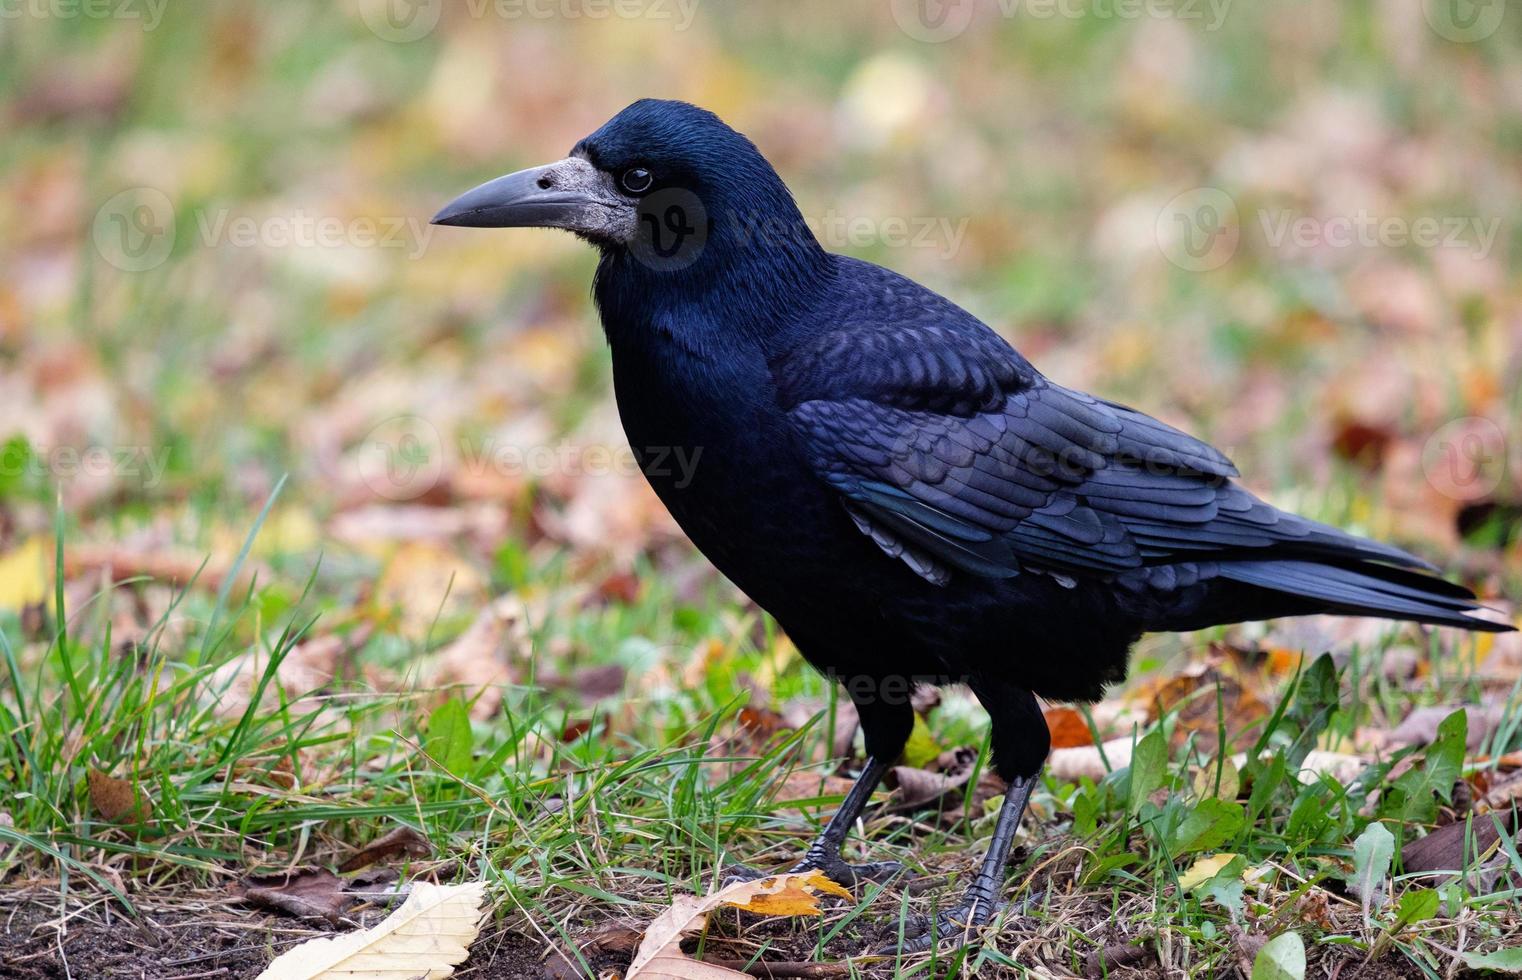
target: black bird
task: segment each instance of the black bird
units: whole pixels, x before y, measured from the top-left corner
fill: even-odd
[[[751,141],[705,110],[682,102],[640,100],[578,143],[566,159],[489,181],[445,206],[433,223],[481,227],[551,227],[573,231],[601,252],[592,291],[612,353],[617,403],[627,437],[651,484],[698,549],[784,628],[808,662],[842,681],[859,711],[868,757],[857,783],[801,863],[845,882],[892,873],[893,866],[848,867],[839,854],[846,834],[911,732],[910,682],[965,682],[991,715],[994,765],[1010,786],[985,861],[959,907],[926,928],[913,946],[986,922],[996,908],[1012,839],[1050,745],[1038,699],[1091,700],[1124,675],[1129,647],[1144,633],[1313,613],[1373,616],[1492,632],[1512,627],[1472,617],[1474,596],[1410,553],[1275,509],[1233,482],[1238,470],[1220,451],[1137,410],[1053,383],[989,327],[942,296],[878,265],[827,252],[809,231],[788,189]],[[671,464],[678,450],[697,463],[689,470]]]

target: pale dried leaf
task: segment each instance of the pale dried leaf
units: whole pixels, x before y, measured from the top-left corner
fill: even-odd
[[[377,926],[343,936],[315,938],[280,955],[262,972],[256,980],[443,980],[453,975],[455,966],[467,959],[470,944],[476,939],[485,909],[485,883],[479,882],[462,885],[436,885],[415,881],[406,902]]]
[[[1107,741],[1101,746],[1089,745],[1052,750],[1048,760],[1048,770],[1053,777],[1066,781],[1075,782],[1082,778],[1098,781],[1113,769],[1120,769],[1130,765],[1133,745],[1132,737],[1126,736]]]
[[[693,960],[683,954],[679,945],[684,934],[701,929],[711,911],[722,906],[733,907],[763,915],[782,916],[819,914],[817,895],[822,893],[850,899],[849,892],[817,870],[801,874],[789,873],[752,881],[736,882],[708,896],[681,896],[650,924],[624,980],[725,980],[747,974]]]

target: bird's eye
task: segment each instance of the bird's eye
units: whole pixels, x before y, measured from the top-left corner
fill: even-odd
[[[620,179],[624,189],[633,194],[638,194],[648,190],[653,182],[653,178],[650,172],[643,168],[636,167],[625,171]]]

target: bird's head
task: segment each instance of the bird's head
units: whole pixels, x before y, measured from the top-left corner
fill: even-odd
[[[598,246],[606,255],[643,273],[707,271],[760,255],[772,262],[823,255],[782,181],[751,141],[708,111],[684,102],[646,99],[633,103],[578,143],[565,159],[503,176],[470,190],[445,206],[432,220],[436,224],[481,227],[543,227],[569,230]]]

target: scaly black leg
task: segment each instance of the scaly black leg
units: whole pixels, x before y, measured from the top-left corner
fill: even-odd
[[[899,862],[880,862],[858,865],[850,865],[841,858],[840,851],[850,831],[893,762],[900,756],[915,722],[910,700],[912,685],[907,678],[842,678],[858,712],[867,754],[865,767],[825,829],[811,844],[802,860],[790,870],[797,872],[819,869],[835,881],[849,888],[861,880],[884,882],[905,870]],[[744,866],[726,869],[729,880],[752,880],[764,875]]]
[[[1037,776],[1019,778],[1009,786],[989,847],[979,871],[958,905],[933,917],[920,917],[906,922],[902,946],[889,946],[880,952],[887,954],[924,952],[942,940],[957,939],[963,944],[980,927],[988,923],[1002,906],[1000,899],[1010,850]]]
[[[905,925],[902,952],[921,952],[946,939],[968,940],[969,935],[988,922],[1000,908],[999,901],[1011,846],[1050,747],[1050,734],[1035,695],[1000,678],[984,676],[971,677],[969,685],[990,714],[992,751],[995,768],[1008,786],[989,848],[976,877],[958,905],[932,919],[925,916]],[[891,948],[881,951],[890,954],[896,951]]]

